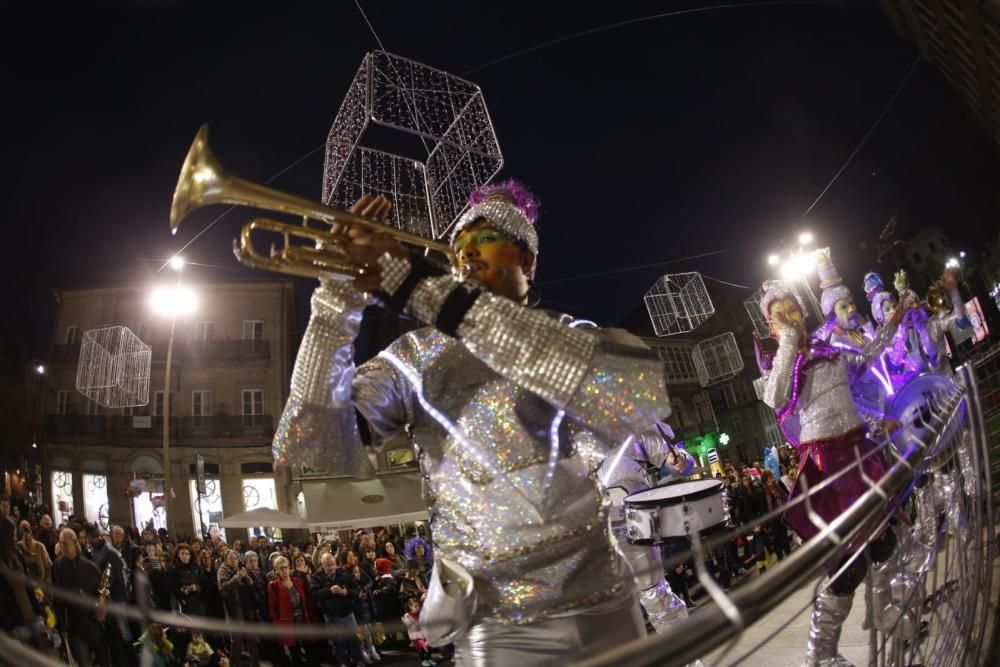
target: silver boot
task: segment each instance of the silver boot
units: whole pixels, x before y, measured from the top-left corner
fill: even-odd
[[[809,631],[805,656],[801,667],[853,667],[852,663],[838,653],[838,645],[843,625],[849,614],[853,604],[853,595],[839,596],[829,591],[824,591],[817,596],[814,605],[814,610],[810,618]]]
[[[882,563],[872,563],[870,570],[870,593],[866,598],[866,614],[863,629],[868,630],[872,626],[881,633],[890,635],[897,639],[911,640],[918,637],[920,629],[920,609],[924,596],[921,577],[908,570],[904,563],[911,554],[908,531],[903,527],[896,531],[899,536],[896,549],[892,556]]]

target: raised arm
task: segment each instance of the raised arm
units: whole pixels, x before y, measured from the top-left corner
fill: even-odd
[[[761,400],[776,411],[780,411],[786,405],[789,400],[794,380],[795,363],[798,355],[799,337],[800,333],[794,327],[786,327],[781,330],[778,340],[778,349],[775,354],[770,372],[764,379],[761,395]]]
[[[587,428],[607,436],[613,441],[620,441],[630,433],[642,431],[669,410],[661,361],[650,351],[604,340],[593,331],[575,328],[548,315],[454,279],[417,258],[401,258],[385,254],[378,261],[382,268],[382,288],[391,304],[461,342],[471,353],[496,372],[530,391]]]

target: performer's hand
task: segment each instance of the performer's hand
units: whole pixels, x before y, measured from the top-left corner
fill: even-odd
[[[363,274],[355,279],[354,286],[360,291],[373,291],[379,289],[381,285],[380,269],[375,260],[386,252],[398,257],[406,256],[407,252],[403,245],[386,234],[360,225],[352,225],[348,223],[335,223],[331,228],[330,233],[340,250],[353,263],[364,267]],[[392,203],[384,196],[362,195],[351,208],[350,212],[368,218],[374,222],[383,223],[392,210]]]
[[[785,330],[789,329],[798,332],[798,327],[794,324],[781,312],[775,312],[771,318],[774,328],[779,335]]]
[[[890,321],[894,325],[899,325],[906,314],[910,311],[913,306],[910,295],[906,295],[894,311]]]

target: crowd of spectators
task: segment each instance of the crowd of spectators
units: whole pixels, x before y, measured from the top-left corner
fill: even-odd
[[[435,665],[419,627],[419,608],[425,597],[433,561],[430,544],[413,531],[405,536],[382,529],[358,532],[349,540],[312,538],[303,543],[276,542],[263,535],[228,543],[219,536],[174,541],[163,531],[144,530],[140,533],[112,525],[108,531],[82,521],[68,521],[57,530],[47,513],[34,525],[26,520],[16,524],[11,516],[0,516],[0,558],[5,566],[41,581],[97,597],[104,578],[108,600],[227,621],[266,622],[280,627],[326,623],[342,630],[333,641],[303,640],[278,635],[277,640],[229,633],[197,632],[152,623],[145,627],[119,617],[68,604],[10,576],[0,576],[0,597],[18,602],[1,609],[2,629],[52,655],[81,665],[138,665],[140,652],[148,647],[156,666],[259,665],[263,659],[277,665],[371,665],[382,660],[377,647],[391,641],[419,652],[423,665]]]

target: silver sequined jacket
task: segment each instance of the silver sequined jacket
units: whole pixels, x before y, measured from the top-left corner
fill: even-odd
[[[895,335],[896,327],[887,323],[860,353],[842,349],[835,359],[812,364],[802,375],[797,406],[799,421],[801,426],[800,439],[801,443],[838,436],[862,424],[851,391],[850,376],[866,368],[877,359]],[[786,328],[779,334],[779,344],[770,373],[763,382],[762,400],[777,412],[785,407],[792,395],[795,364],[798,352],[798,332],[792,328]]]
[[[459,561],[474,577],[482,615],[519,623],[588,606],[622,593],[627,583],[627,572],[609,534],[606,498],[595,471],[603,458],[630,433],[643,431],[668,410],[662,364],[646,350],[611,343],[594,330],[577,329],[543,312],[534,311],[488,293],[482,294],[462,320],[457,340],[428,327],[403,335],[374,359],[354,369],[352,347],[363,305],[360,295],[340,283],[325,281],[312,298],[312,316],[295,366],[291,394],[274,441],[276,461],[322,466],[336,473],[362,475],[372,472],[358,438],[354,414],[355,407],[380,437],[407,430],[417,451],[437,554]],[[425,321],[435,321],[430,309],[454,283],[448,275],[424,280],[415,290],[408,310]]]

